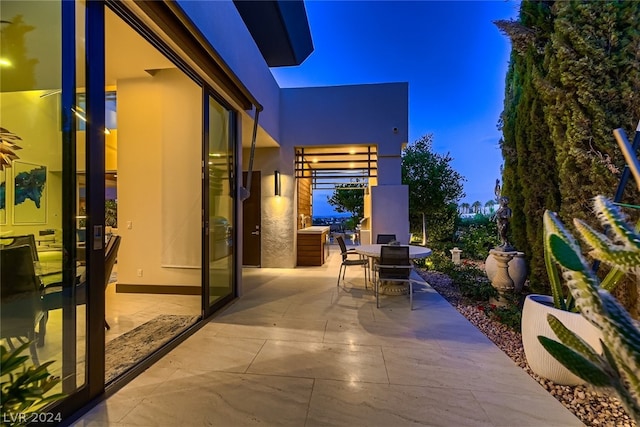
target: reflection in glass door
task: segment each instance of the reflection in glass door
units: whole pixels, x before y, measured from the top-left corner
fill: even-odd
[[[234,278],[234,230],[235,222],[234,199],[234,154],[230,131],[231,113],[213,98],[209,96],[208,103],[208,121],[207,164],[205,169],[208,173],[208,228],[209,306],[214,305],[218,301],[232,294]]]
[[[0,114],[2,131],[3,161],[0,165],[0,261],[2,273],[0,307],[0,344],[10,349],[31,340],[26,365],[36,365],[49,362],[48,371],[62,380],[47,395],[63,392],[69,397],[87,384],[87,325],[86,282],[82,280],[85,268],[77,262],[75,211],[76,194],[75,171],[82,159],[75,160],[84,150],[85,134],[75,127],[81,116],[75,101],[77,88],[86,86],[85,75],[80,64],[85,64],[85,2],[39,1],[3,1],[0,10],[0,39],[2,43],[0,66]]]

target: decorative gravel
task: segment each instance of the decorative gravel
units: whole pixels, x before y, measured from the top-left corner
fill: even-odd
[[[466,304],[463,300],[457,288],[447,275],[437,272],[421,270],[420,275],[443,297],[502,350],[517,364],[582,421],[586,426],[624,426],[635,427],[636,423],[629,417],[616,397],[611,396],[595,390],[589,386],[568,386],[558,385],[537,375],[531,371],[525,357],[520,333],[513,330],[500,322],[490,319],[485,313],[474,306]]]

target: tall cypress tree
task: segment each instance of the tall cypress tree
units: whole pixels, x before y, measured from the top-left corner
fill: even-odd
[[[511,38],[513,49],[506,83],[505,106],[502,117],[502,149],[505,162],[503,172],[503,194],[508,196],[513,210],[512,222],[513,240],[517,248],[525,252],[530,268],[530,285],[540,292],[547,284],[542,249],[542,216],[545,209],[558,210],[560,197],[554,147],[544,115],[541,95],[534,81],[545,74],[544,56],[553,26],[551,7],[554,2],[542,1],[526,1],[521,3],[519,22],[503,21],[497,22],[498,27]]]
[[[593,2],[572,1],[554,3],[554,30],[545,57],[548,72],[546,77],[540,79],[538,86],[545,99],[544,115],[550,128],[557,156],[561,197],[560,215],[566,221],[575,217],[592,221],[591,200],[598,193],[613,197],[624,162],[611,130],[621,127],[631,136],[640,115],[640,4],[636,1],[621,1]]]
[[[545,1],[525,0],[521,3],[518,21],[498,21],[497,25],[512,41],[512,55],[506,83],[505,108],[501,119],[503,135],[502,148],[504,160],[503,185],[504,194],[511,197],[513,213],[513,240],[518,248],[527,253],[531,272],[531,283],[537,291],[547,279],[543,261],[541,216],[544,209],[559,211],[565,223],[576,217],[595,222],[591,209],[591,199],[599,193],[612,197],[616,189],[624,162],[612,133],[614,129],[622,127],[628,135],[632,135],[640,114],[640,1]],[[629,185],[625,201],[637,204],[638,194],[633,185]]]

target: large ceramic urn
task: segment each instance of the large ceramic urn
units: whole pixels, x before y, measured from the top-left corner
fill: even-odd
[[[552,356],[542,345],[538,340],[538,336],[544,336],[554,340],[559,341],[549,325],[546,314],[551,313],[562,322],[564,326],[575,333],[589,344],[598,353],[602,352],[600,341],[602,335],[599,329],[586,320],[581,314],[558,309],[553,306],[553,297],[546,295],[531,294],[526,297],[523,308],[521,325],[523,346],[527,362],[533,372],[559,385],[577,385],[585,383],[582,379],[573,374]]]
[[[527,275],[525,255],[523,252],[516,252],[515,254],[508,263],[508,272],[509,276],[513,282],[514,287],[514,291],[518,292],[522,291]],[[498,269],[497,262],[494,256],[490,253],[485,262],[485,270],[489,280],[493,283],[494,278]]]

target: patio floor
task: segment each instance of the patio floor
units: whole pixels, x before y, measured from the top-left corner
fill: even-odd
[[[245,294],[178,347],[126,386],[91,410],[73,425],[80,426],[242,426],[255,425],[278,426],[577,426],[583,424],[521,369],[429,286],[419,286],[414,297],[414,311],[410,311],[408,296],[381,297],[381,309],[376,308],[373,292],[364,290],[363,269],[349,266],[345,284],[336,288],[339,256],[334,250],[325,266],[290,269],[244,269],[243,276]]]

